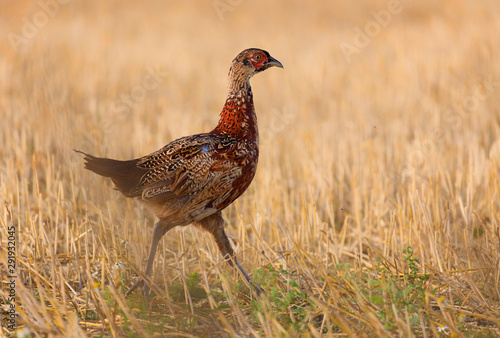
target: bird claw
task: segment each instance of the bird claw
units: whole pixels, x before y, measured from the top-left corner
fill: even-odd
[[[143,286],[144,287],[143,292],[144,296],[148,297],[149,295],[149,286],[143,281],[145,280],[141,278],[125,293],[125,297],[127,297],[136,289]]]
[[[258,297],[259,297],[263,296],[267,294],[266,291],[255,282],[251,279],[249,279],[248,282],[250,287],[253,292],[254,290],[255,295]]]
[[[255,290],[255,292],[258,297],[265,296],[267,294],[265,290],[260,287],[260,286],[255,283],[253,283],[253,286]]]

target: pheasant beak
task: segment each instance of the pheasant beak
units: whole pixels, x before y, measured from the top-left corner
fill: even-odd
[[[284,68],[282,64],[277,60],[270,56],[269,55],[268,60],[264,65],[266,69],[275,66],[280,68]]]

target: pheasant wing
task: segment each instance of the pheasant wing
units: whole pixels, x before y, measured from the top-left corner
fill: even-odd
[[[159,200],[166,201],[184,196],[188,197],[194,195],[209,185],[217,193],[228,188],[220,186],[223,181],[230,183],[234,180],[236,172],[232,171],[230,161],[223,161],[229,144],[223,144],[211,134],[201,134],[195,136],[185,137],[173,142],[156,152],[140,159],[137,163],[138,167],[147,170],[138,183],[132,190],[130,194],[142,193],[142,198],[149,201]]]

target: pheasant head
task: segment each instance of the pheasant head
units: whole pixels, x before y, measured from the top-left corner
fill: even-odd
[[[283,68],[282,64],[277,60],[270,56],[268,52],[264,50],[255,48],[251,48],[243,51],[233,59],[228,78],[229,82],[229,92],[235,92],[247,86],[249,87],[249,79],[254,75],[274,66],[277,67]]]

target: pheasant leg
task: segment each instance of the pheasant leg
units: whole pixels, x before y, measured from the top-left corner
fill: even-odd
[[[255,283],[245,270],[241,265],[234,254],[234,251],[226,234],[224,228],[225,221],[220,212],[208,217],[198,223],[202,228],[206,230],[212,234],[220,251],[223,256],[229,263],[233,268],[237,267],[238,269],[245,278],[250,285],[255,288],[257,295],[265,294],[265,292],[259,285]]]
[[[144,275],[149,278],[152,276],[153,265],[158,244],[160,240],[173,226],[168,226],[165,222],[159,221],[154,225],[151,245],[146,268]],[[137,288],[144,285],[143,292],[145,296],[149,296],[149,286],[143,281],[145,280],[141,278],[126,292],[125,296],[127,296],[133,292]]]

